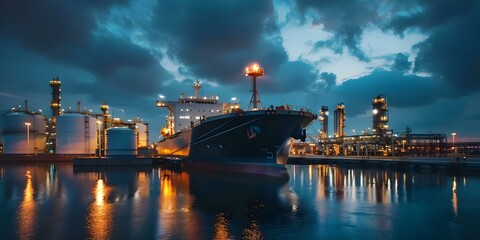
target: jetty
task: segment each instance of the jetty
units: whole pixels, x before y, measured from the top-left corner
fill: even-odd
[[[480,156],[460,156],[462,155],[443,157],[388,157],[372,156],[368,157],[364,156],[336,156],[314,155],[290,155],[287,163],[294,165],[311,165],[328,164],[341,166],[362,167],[377,167],[407,170],[439,172],[468,173],[480,173]]]

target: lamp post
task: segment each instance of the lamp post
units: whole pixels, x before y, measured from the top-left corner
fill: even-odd
[[[29,155],[30,149],[30,144],[29,135],[29,131],[31,124],[30,122],[26,122],[25,125],[27,128],[27,155]]]
[[[98,129],[97,133],[98,137],[98,147],[97,145],[98,151],[98,155],[100,158],[101,154],[101,145],[102,147],[101,140],[101,128],[102,122],[98,120],[97,121]]]
[[[453,132],[451,133],[452,137],[452,144],[453,152],[456,153],[455,144],[455,140],[456,132]]]

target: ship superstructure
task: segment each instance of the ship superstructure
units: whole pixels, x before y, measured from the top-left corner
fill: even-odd
[[[162,130],[162,136],[167,137],[183,130],[189,129],[197,122],[209,117],[227,113],[239,108],[239,103],[221,103],[218,96],[204,97],[199,97],[199,89],[202,87],[201,82],[195,81],[192,86],[195,88],[196,96],[186,96],[182,93],[178,101],[169,101],[159,100],[155,103],[157,107],[163,107],[169,109],[169,114],[167,117],[167,125]]]

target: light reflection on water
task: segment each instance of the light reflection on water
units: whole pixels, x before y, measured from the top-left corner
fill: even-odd
[[[360,239],[405,238],[470,238],[477,236],[478,217],[480,213],[480,178],[476,176],[456,176],[408,171],[404,172],[380,169],[338,167],[322,165],[302,166],[288,166],[291,179],[287,182],[249,176],[223,175],[195,171],[179,172],[160,167],[152,168],[74,169],[70,164],[0,164],[0,230],[3,239],[24,239],[29,238],[64,239],[68,237],[96,239],[266,239],[356,238]]]
[[[34,235],[34,231],[36,214],[36,203],[34,200],[34,189],[32,185],[32,180],[31,171],[27,170],[25,175],[27,179],[27,183],[23,192],[23,199],[19,207],[17,215],[18,219],[18,235],[20,239],[30,239]]]
[[[110,239],[113,226],[114,203],[108,201],[109,196],[112,191],[113,187],[107,185],[104,181],[101,177],[97,182],[95,186],[92,190],[92,194],[96,200],[90,204],[87,217],[86,227],[88,232],[86,236],[90,239]]]

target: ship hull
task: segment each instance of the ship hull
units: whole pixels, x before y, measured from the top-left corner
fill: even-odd
[[[301,139],[305,134],[304,130],[310,123],[316,119],[316,115],[309,112],[284,110],[259,110],[219,115],[208,118],[203,122],[191,129],[180,134],[170,141],[166,139],[165,143],[182,142],[189,142],[188,154],[181,150],[172,149],[172,152],[183,152],[186,158],[184,162],[186,167],[207,169],[231,172],[248,173],[280,177],[289,177],[284,165],[293,139]],[[175,149],[185,149],[185,146],[177,145]],[[172,154],[180,156],[180,154]]]

